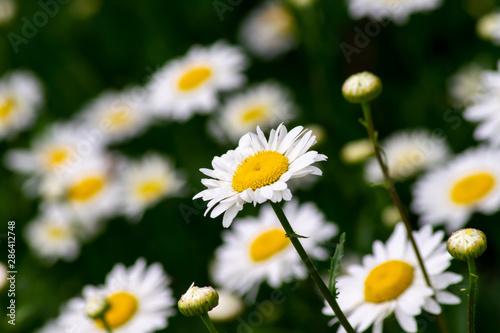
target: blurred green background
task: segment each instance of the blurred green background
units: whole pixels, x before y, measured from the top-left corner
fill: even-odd
[[[500,49],[478,38],[475,32],[477,18],[495,7],[492,1],[447,1],[435,11],[413,15],[407,25],[399,26],[389,23],[347,62],[339,46],[343,42],[353,45],[357,28],[364,30],[368,20],[355,21],[349,18],[344,0],[318,0],[313,9],[296,10],[300,43],[296,49],[272,61],[264,62],[254,58],[247,72],[250,84],[271,78],[283,83],[293,91],[301,115],[290,125],[319,123],[327,130],[327,139],[316,149],[330,157],[322,166],[324,174],[312,191],[298,191],[294,194],[302,201],[313,201],[347,233],[347,249],[362,255],[371,251],[371,242],[375,239],[386,240],[392,230],[380,222],[380,211],[391,202],[384,188],[371,188],[363,181],[362,166],[343,165],[338,156],[340,148],[348,141],[364,137],[364,128],[359,125],[360,108],[344,101],[341,94],[341,84],[351,74],[365,69],[375,73],[383,80],[384,92],[373,104],[375,123],[382,138],[399,129],[425,127],[443,133],[454,151],[459,152],[477,143],[472,140],[473,125],[464,121],[447,96],[445,80],[463,64],[476,59],[493,69],[500,56]],[[0,27],[4,38],[0,39],[0,73],[21,67],[34,71],[44,83],[46,104],[35,126],[9,141],[0,142],[0,155],[13,147],[28,147],[32,137],[53,121],[68,119],[85,103],[107,88],[122,88],[132,83],[143,84],[152,72],[168,60],[182,55],[194,44],[208,45],[222,38],[237,45],[237,32],[242,19],[261,2],[243,1],[224,13],[221,21],[212,0],[159,1],[73,0],[59,6],[59,12],[15,53],[6,35],[10,32],[21,34],[26,17],[29,21],[42,7],[35,1],[18,1],[18,11],[12,23]],[[127,155],[140,157],[146,150],[162,151],[173,157],[189,177],[188,195],[184,198],[165,200],[146,212],[141,223],[133,225],[119,218],[111,220],[104,232],[93,241],[83,246],[81,256],[73,263],[58,262],[53,266],[46,266],[30,253],[21,236],[24,225],[36,216],[39,202],[25,198],[21,191],[24,178],[0,167],[0,232],[6,232],[9,219],[17,222],[17,320],[15,328],[4,318],[0,324],[0,332],[30,332],[42,326],[47,319],[56,317],[63,302],[77,295],[85,284],[100,284],[116,262],[130,265],[141,255],[151,262],[160,261],[171,278],[175,297],[179,298],[194,280],[198,286],[211,284],[206,270],[215,248],[220,244],[221,220],[202,217],[206,204],[189,199],[202,189],[200,167],[209,167],[211,160],[233,147],[218,145],[206,132],[207,117],[198,115],[186,123],[158,123],[142,136],[112,148]],[[321,314],[322,302],[310,280],[282,287],[286,301],[249,332],[327,332],[337,330],[326,325],[329,319]],[[500,214],[492,216],[475,215],[469,225],[481,228],[489,238],[487,253],[477,261],[480,277],[476,332],[494,332],[500,325],[500,270],[498,265],[500,254]],[[199,320],[176,315],[164,332],[200,332],[204,330]],[[452,332],[465,332],[465,303],[457,306],[446,306],[445,310]],[[216,325],[220,332],[236,332],[260,310],[257,306],[250,306],[236,322]],[[420,331],[437,332],[437,326],[432,316],[419,316]],[[410,203],[411,181],[396,184],[405,203]],[[385,332],[401,332],[397,322],[393,317],[386,320]],[[256,303],[270,299],[272,290],[263,285]],[[454,262],[451,270],[466,275],[466,265]],[[466,286],[466,280],[450,289],[465,298],[459,289]],[[247,205],[241,215],[256,214],[258,210]],[[2,314],[8,301],[4,290],[0,298]],[[0,261],[6,261],[6,242],[2,242],[3,254]],[[325,273],[328,263],[317,263]],[[192,212],[187,219],[180,210]]]

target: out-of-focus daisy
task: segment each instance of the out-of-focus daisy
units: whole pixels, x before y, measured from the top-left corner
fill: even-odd
[[[415,175],[424,170],[443,163],[449,155],[449,149],[444,139],[423,129],[396,132],[381,142],[380,145],[383,150],[386,163],[388,167],[391,178],[395,180],[400,181]],[[382,183],[384,180],[382,172],[375,158],[371,158],[367,163],[365,169],[365,177],[368,182],[375,183]]]
[[[462,280],[462,276],[454,273],[445,271],[449,266],[452,258],[446,250],[446,244],[443,240],[444,235],[443,231],[432,232],[432,228],[428,225],[414,233],[415,240],[421,250],[421,255],[436,293],[427,286],[412,247],[407,238],[406,230],[403,224],[399,223],[385,245],[379,241],[375,241],[373,245],[373,255],[368,255],[363,258],[362,265],[352,265],[347,268],[348,275],[341,276],[336,280],[339,293],[338,302],[354,329],[358,332],[363,332],[373,324],[373,332],[383,333],[383,320],[393,313],[402,329],[406,332],[417,332],[417,322],[415,318],[423,310],[436,315],[441,312],[440,304],[460,304],[460,298],[445,290],[450,285],[457,283]],[[334,314],[328,305],[322,311],[329,316]],[[345,332],[342,326],[337,332]],[[436,300],[430,297],[434,295]]]
[[[353,141],[347,142],[342,148],[340,152],[340,156],[343,162],[350,164],[360,163],[360,162],[364,161],[368,158],[374,154],[373,146],[370,140],[366,139],[359,139]]]
[[[484,71],[480,83],[480,90],[474,99],[474,103],[465,110],[464,114],[464,118],[472,122],[478,122],[479,124],[474,133],[474,137],[478,140],[486,140],[496,146],[500,146],[500,114],[498,110],[500,107],[500,101],[498,97],[498,93],[500,90],[500,61],[498,65],[499,70],[495,71]]]
[[[479,37],[485,40],[491,41],[495,45],[500,45],[500,11],[496,11],[492,12],[485,15],[478,20],[476,27],[476,31]]]
[[[148,99],[149,107],[154,113],[162,117],[185,121],[192,117],[193,113],[211,113],[218,104],[217,92],[234,90],[247,81],[242,72],[247,66],[247,59],[239,48],[228,45],[220,41],[208,47],[193,46],[184,57],[169,62],[154,75],[146,88],[150,93]]]
[[[352,18],[357,19],[364,17],[368,17],[378,21],[386,19],[392,20],[397,24],[406,24],[410,15],[416,12],[429,11],[435,9],[441,5],[442,1],[440,0],[397,0],[393,1],[383,0],[348,0],[349,12]]]
[[[214,308],[207,313],[212,321],[221,322],[229,322],[234,320],[243,313],[244,309],[244,305],[242,299],[231,292],[227,290],[216,288],[219,296],[219,304]]]
[[[210,132],[217,137],[228,137],[231,141],[236,142],[240,139],[242,135],[254,130],[257,126],[266,129],[276,126],[281,123],[290,121],[295,115],[295,111],[290,92],[279,84],[272,82],[268,82],[255,85],[244,92],[234,96],[226,102],[222,108],[221,112],[210,125]]]
[[[430,172],[418,180],[414,187],[412,207],[415,212],[420,215],[420,222],[436,225],[445,223],[446,231],[451,232],[464,226],[474,212],[480,212],[486,214],[492,214],[500,209],[500,151],[481,147],[468,150],[455,158],[445,166]]]
[[[77,237],[77,227],[74,216],[66,209],[56,206],[45,207],[39,217],[32,221],[26,226],[25,235],[27,242],[35,255],[48,262],[53,263],[59,259],[67,261],[72,261],[77,258],[80,252],[80,243]]]
[[[215,282],[225,288],[241,294],[245,294],[265,281],[273,288],[278,288],[284,283],[292,281],[294,278],[303,279],[307,277],[307,272],[280,223],[273,210],[270,206],[263,206],[258,217],[244,218],[236,221],[232,229],[227,231],[223,235],[223,244],[216,251],[215,259],[211,271]],[[320,245],[335,236],[338,228],[335,224],[326,221],[324,216],[314,204],[308,203],[300,205],[295,201],[291,201],[284,206],[284,211],[297,233],[306,237],[301,241],[306,251],[315,259],[324,260],[328,258],[328,252]]]
[[[175,196],[179,194],[179,191],[184,184],[184,178],[182,174],[175,170],[172,162],[168,159],[159,155],[150,153],[137,162],[130,162],[126,163],[122,175],[124,190],[124,211],[127,216],[136,220],[140,219],[145,209],[153,205],[161,199],[170,196]]]
[[[228,227],[239,211],[243,209],[243,204],[253,202],[255,206],[268,200],[274,202],[287,201],[291,200],[292,195],[287,183],[290,179],[303,177],[310,174],[321,175],[321,170],[311,164],[321,161],[325,161],[327,157],[315,151],[308,151],[316,142],[315,136],[301,126],[295,127],[289,133],[282,123],[276,130],[272,129],[268,140],[258,126],[257,133],[248,133],[241,138],[237,148],[228,152],[220,157],[214,157],[212,164],[213,169],[199,169],[203,173],[213,179],[202,179],[202,182],[208,188],[198,194],[192,199],[201,198],[209,203],[205,215],[213,208],[210,217],[214,218],[224,213],[223,226]]]
[[[448,79],[448,91],[453,102],[458,106],[467,106],[474,102],[474,99],[480,89],[480,84],[484,68],[476,63],[470,63],[462,67]]]
[[[137,93],[139,88],[131,87],[121,92],[111,91],[104,92],[86,106],[79,116],[83,121],[83,126],[90,131],[99,131],[102,137],[103,142],[108,143],[113,143],[122,141],[125,139],[136,136],[145,130],[152,120],[152,116],[145,108],[145,100],[143,94]]]
[[[74,333],[104,333],[104,327],[100,319],[94,320],[86,316],[86,302],[94,297],[103,297],[110,303],[110,308],[105,315],[106,321],[114,333],[148,333],[163,329],[168,326],[168,320],[175,312],[172,307],[176,304],[172,291],[168,287],[170,280],[166,275],[161,265],[157,262],[147,267],[145,259],[138,259],[134,265],[128,268],[118,263],[108,275],[104,286],[86,286],[83,290],[83,297],[70,300],[60,319],[61,324],[70,323],[74,324]]]
[[[0,25],[3,25],[8,23],[13,19],[15,15],[17,10],[17,7],[16,3],[12,0],[1,0],[0,3]]]
[[[2,290],[4,288],[8,281],[7,278],[7,269],[6,265],[2,262],[0,262],[0,290]]]
[[[247,18],[243,22],[240,31],[240,38],[243,44],[255,55],[263,59],[269,60],[288,51],[296,45],[296,23],[291,13],[283,5],[276,1],[268,1],[251,12]]]
[[[22,130],[27,128],[32,124],[43,101],[43,89],[39,80],[30,72],[22,70],[18,70],[7,74],[0,79],[0,139],[11,136]]]

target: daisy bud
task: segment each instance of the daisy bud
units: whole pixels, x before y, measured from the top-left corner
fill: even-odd
[[[102,318],[107,311],[109,310],[110,306],[110,304],[106,298],[97,296],[93,296],[95,297],[91,297],[86,301],[85,308],[85,312],[89,318],[94,319]]]
[[[178,303],[178,308],[182,314],[189,317],[194,316],[199,316],[205,314],[212,309],[218,305],[219,301],[219,296],[217,292],[214,288],[210,287],[205,287],[201,288],[194,286],[194,281],[188,290],[181,298]]]
[[[379,96],[382,90],[382,83],[380,79],[375,75],[369,72],[363,72],[352,75],[348,78],[344,83],[342,87],[342,93],[344,97],[348,102],[353,103],[364,103],[369,102]]]
[[[458,230],[452,233],[447,242],[447,247],[448,251],[454,258],[462,261],[466,261],[470,259],[474,259],[478,257],[486,250],[487,246],[487,242],[485,234],[480,230],[469,228]]]

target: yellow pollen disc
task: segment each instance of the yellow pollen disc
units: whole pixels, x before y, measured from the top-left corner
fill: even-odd
[[[69,156],[70,154],[67,148],[52,148],[47,154],[47,163],[49,167],[54,167],[58,165],[63,163]]]
[[[152,179],[154,180],[149,180],[142,183],[137,187],[137,194],[142,200],[147,202],[152,201],[160,197],[165,191],[165,186],[164,182],[160,179]]]
[[[267,116],[267,108],[262,106],[258,107],[251,108],[242,113],[241,117],[241,121],[244,123],[258,123]]]
[[[237,168],[233,176],[232,182],[232,186],[237,192],[242,192],[249,188],[253,190],[272,184],[278,180],[288,169],[288,159],[281,154],[275,151],[259,151],[259,152],[246,158]]]
[[[112,295],[107,299],[110,305],[109,310],[105,314],[105,319],[110,328],[114,330],[127,323],[135,314],[138,308],[138,302],[136,298],[132,295],[128,293],[124,292],[119,292]],[[98,327],[105,328],[101,320],[96,318],[95,322]]]
[[[125,107],[121,107],[123,108],[118,108],[110,111],[106,118],[109,122],[112,127],[117,128],[123,128],[128,126],[131,122],[130,111],[131,110]]]
[[[495,185],[495,178],[491,174],[483,172],[471,175],[461,179],[455,183],[451,191],[451,198],[454,203],[464,205],[471,204],[483,198],[492,190]]]
[[[100,192],[104,186],[105,183],[103,179],[99,177],[89,177],[79,182],[71,187],[68,192],[68,196],[71,200],[78,201],[82,202],[90,199]]]
[[[384,263],[372,269],[365,281],[364,295],[367,302],[376,303],[380,303],[396,299],[411,285],[414,275],[414,271],[412,266],[405,262],[397,260],[393,260]]]
[[[212,74],[211,69],[204,67],[197,67],[190,70],[181,77],[178,83],[179,90],[186,91],[192,90],[198,87],[206,81]]]
[[[66,238],[68,234],[68,230],[58,227],[54,226],[49,228],[48,233],[51,239],[59,239]]]
[[[11,97],[7,97],[9,98],[2,98],[4,99],[0,101],[0,122],[5,122],[14,109],[15,107],[15,99]]]
[[[286,236],[285,231],[278,229],[271,229],[261,234],[253,240],[250,246],[250,255],[251,259],[255,262],[259,262],[264,261],[270,258],[283,250],[290,244],[290,240]]]

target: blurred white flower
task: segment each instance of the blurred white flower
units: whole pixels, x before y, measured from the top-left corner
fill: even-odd
[[[210,319],[215,322],[228,322],[232,321],[242,314],[244,310],[244,305],[242,299],[231,292],[227,290],[216,288],[219,295],[219,304],[214,308],[208,312]]]
[[[485,15],[478,20],[476,27],[476,31],[479,37],[485,40],[491,41],[495,45],[500,46],[500,11],[496,11],[492,12]]]
[[[481,79],[484,71],[483,67],[475,63],[470,63],[463,66],[454,74],[449,78],[447,84],[448,88],[448,92],[451,97],[453,102],[459,106],[468,106],[473,103],[476,96],[479,92],[481,87]]]
[[[11,0],[0,0],[0,25],[3,25],[9,23],[15,17],[17,10],[17,5],[15,1]]]
[[[7,277],[8,277],[7,272],[7,266],[2,262],[0,262],[0,290],[1,290],[6,286],[8,282]]]
[[[362,162],[374,154],[374,151],[372,143],[369,139],[360,139],[348,142],[341,148],[340,155],[341,159],[344,163],[353,164]]]

